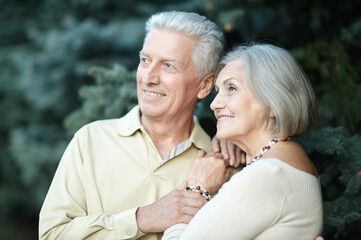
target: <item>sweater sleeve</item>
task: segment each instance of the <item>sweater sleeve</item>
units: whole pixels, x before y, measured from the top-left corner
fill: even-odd
[[[261,233],[275,223],[281,214],[285,199],[285,195],[282,189],[277,182],[277,173],[269,170],[265,171],[262,165],[255,164],[247,167],[233,177],[228,183],[224,184],[218,194],[200,210],[192,220],[187,227],[184,225],[175,225],[169,228],[165,233],[163,239],[234,239],[254,239]]]
[[[40,213],[39,226],[39,239],[134,239],[144,235],[138,229],[135,215],[137,208],[114,214],[99,213],[101,214],[88,215],[84,186],[83,158],[84,140],[86,137],[86,132],[82,128],[74,137],[67,148],[60,162],[45,200]]]

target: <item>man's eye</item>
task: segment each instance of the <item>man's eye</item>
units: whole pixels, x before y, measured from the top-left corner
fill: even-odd
[[[147,62],[148,60],[145,58],[141,58],[142,63],[143,62]]]
[[[165,64],[167,68],[172,68],[173,66],[171,64],[167,63]]]

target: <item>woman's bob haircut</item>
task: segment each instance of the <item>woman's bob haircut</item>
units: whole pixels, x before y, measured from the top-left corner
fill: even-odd
[[[264,107],[264,116],[269,124],[271,110],[275,117],[273,123],[273,136],[282,139],[303,133],[310,127],[316,125],[318,121],[317,101],[311,85],[303,71],[294,58],[284,49],[268,44],[253,44],[246,46],[237,46],[224,57],[220,63],[218,73],[222,70],[226,64],[237,60],[241,63],[243,75],[248,86]]]

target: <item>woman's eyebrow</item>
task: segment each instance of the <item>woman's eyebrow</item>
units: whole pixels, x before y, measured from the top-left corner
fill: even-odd
[[[223,85],[225,85],[230,81],[238,81],[233,77],[229,77],[231,78],[228,78],[223,81]]]

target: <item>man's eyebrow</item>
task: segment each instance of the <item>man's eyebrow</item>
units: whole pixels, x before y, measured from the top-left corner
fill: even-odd
[[[177,59],[173,58],[162,58],[163,61],[172,61],[181,62]]]
[[[161,58],[161,61],[164,62],[174,62],[178,65],[182,66],[185,64],[183,63],[179,59],[173,58]],[[147,52],[141,51],[139,51],[139,55],[143,55],[147,57],[151,57],[150,56]]]
[[[139,55],[143,55],[149,57],[149,54],[143,51],[139,51]]]
[[[162,61],[165,62],[173,62],[180,66],[182,66],[185,64],[183,63],[179,60],[174,58],[162,58]]]

